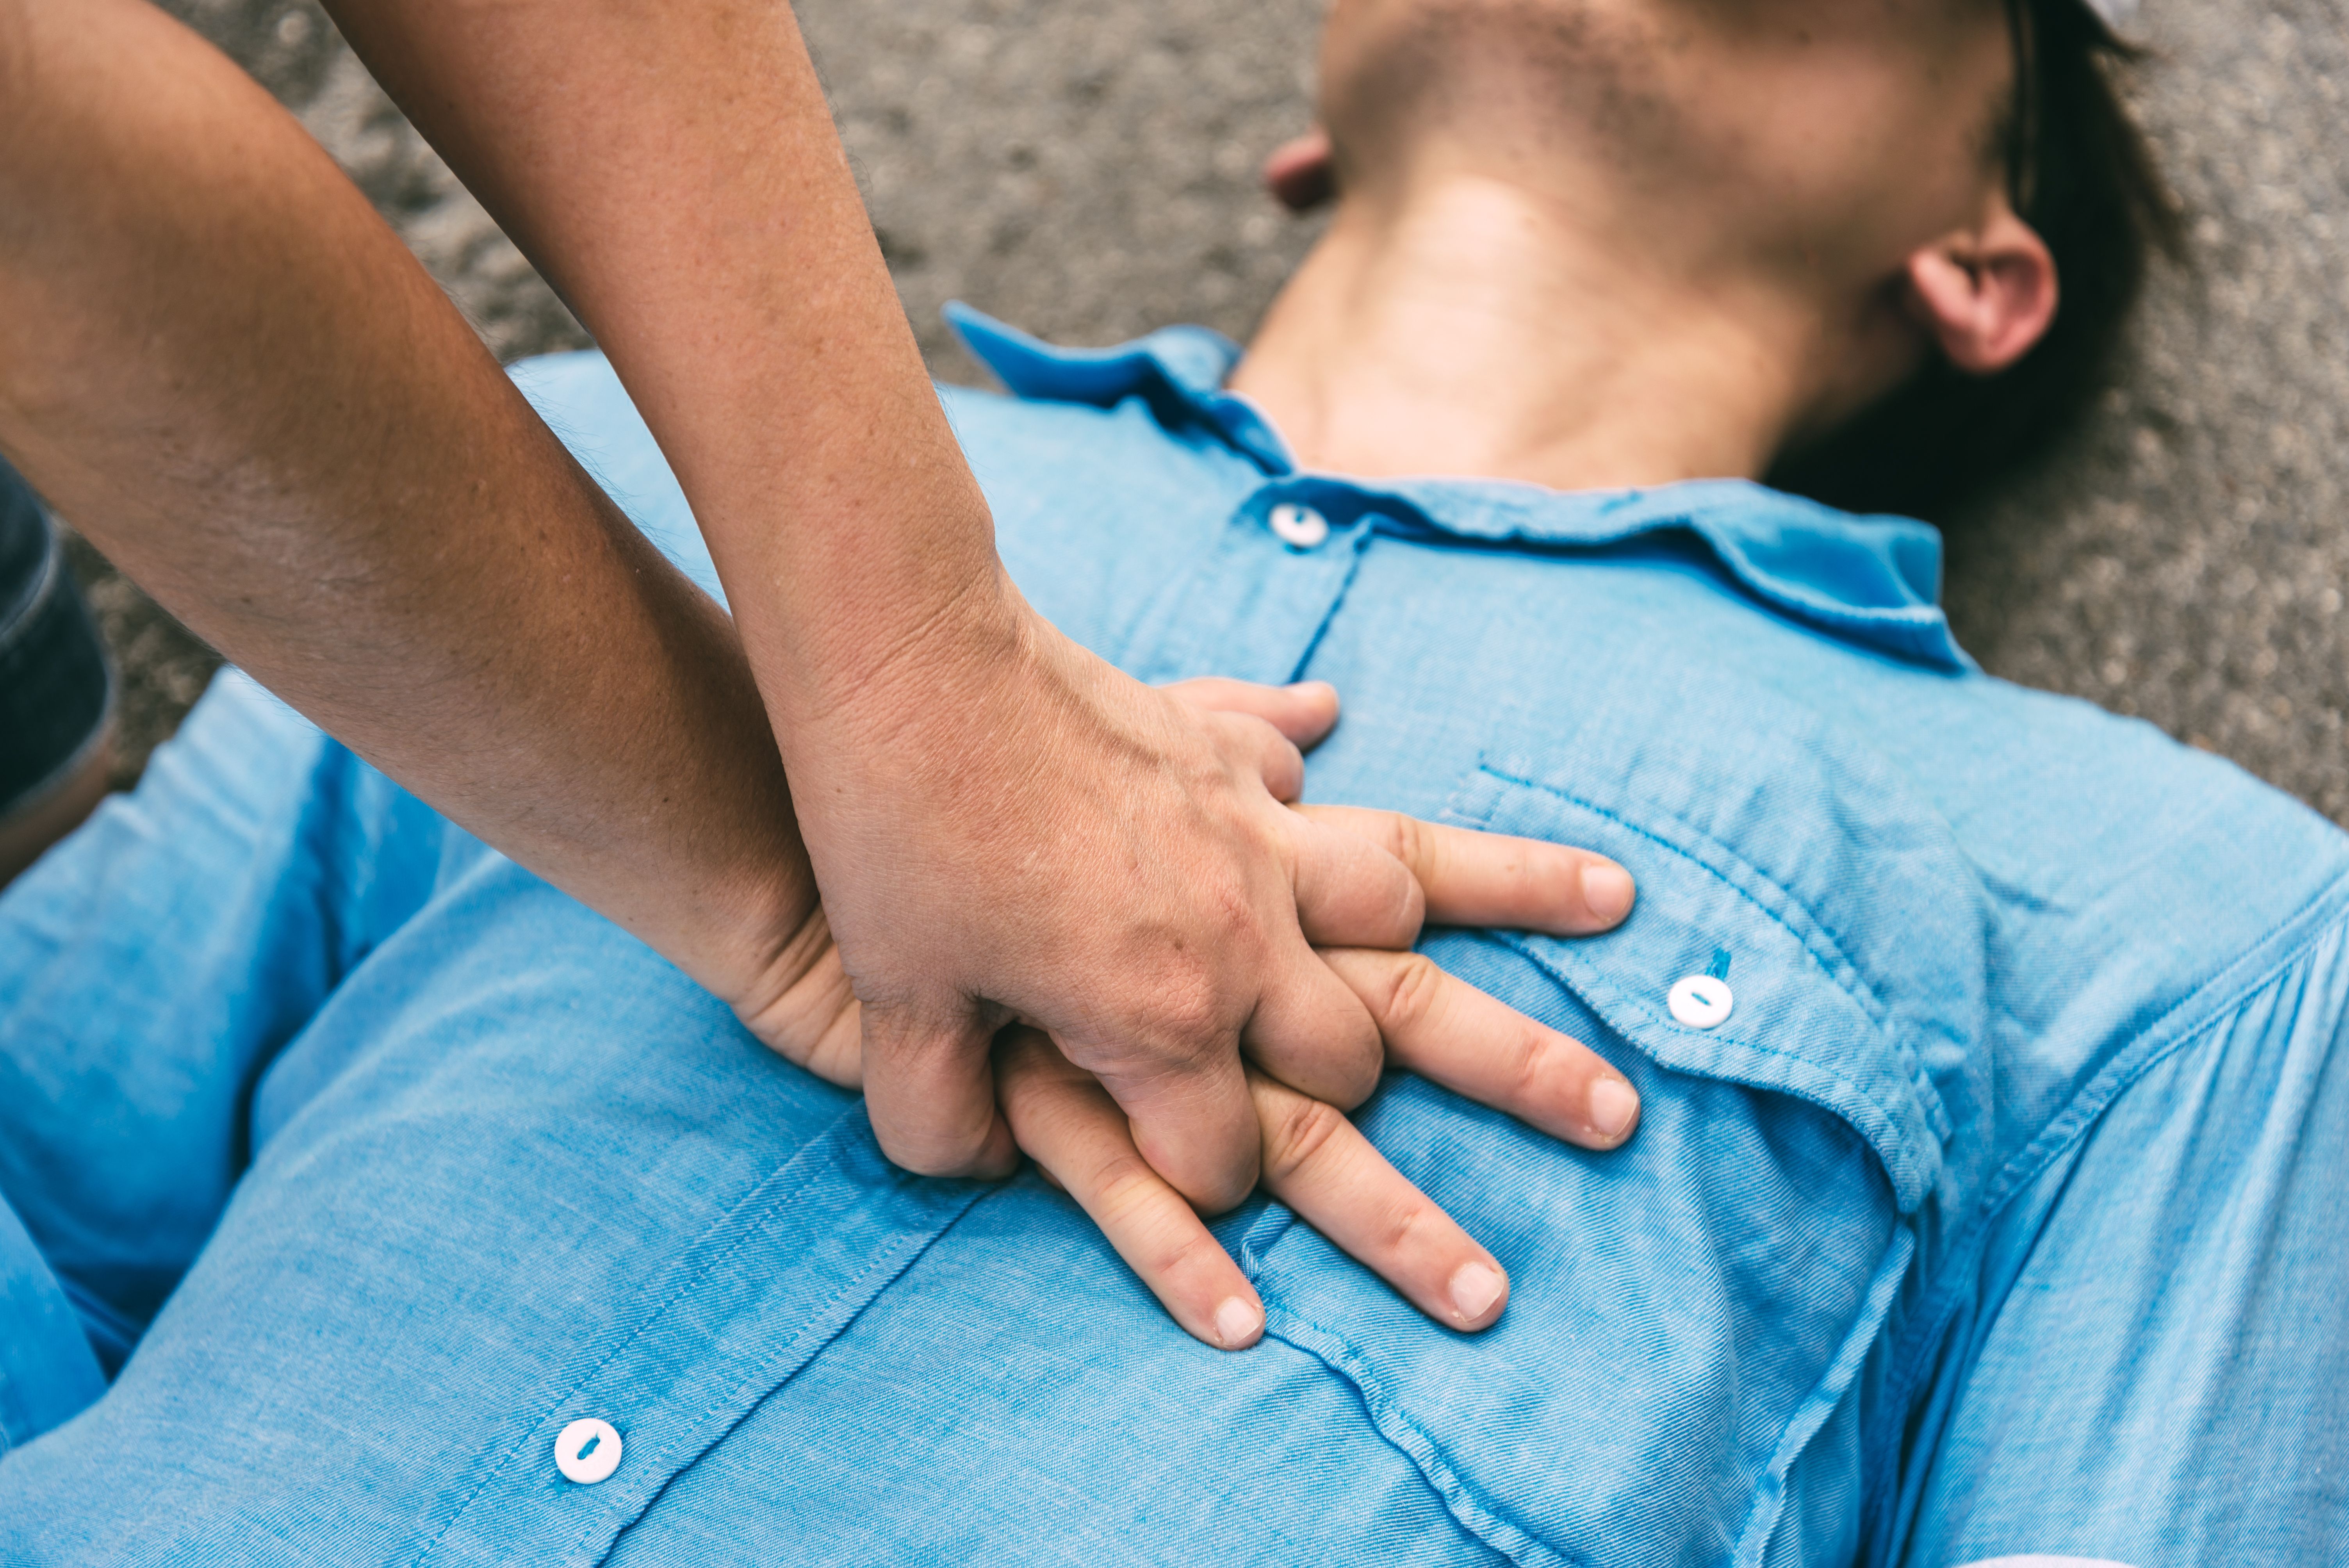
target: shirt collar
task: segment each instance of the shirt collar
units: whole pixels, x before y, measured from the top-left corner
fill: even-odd
[[[947,322],[1009,390],[1020,398],[1111,407],[1129,397],[1142,397],[1163,426],[1205,428],[1261,469],[1270,481],[1249,504],[1262,509],[1288,501],[1312,506],[1338,526],[1376,511],[1407,530],[1489,544],[1594,548],[1676,528],[1696,534],[1744,588],[1784,614],[1841,639],[1909,661],[1953,671],[1976,667],[1957,645],[1939,603],[1942,541],[1933,527],[1905,518],[1853,516],[1742,480],[1689,481],[1646,490],[1562,492],[1519,481],[1416,478],[1368,483],[1300,470],[1280,433],[1251,402],[1223,388],[1240,351],[1227,337],[1200,326],[1174,326],[1104,350],[1057,348],[957,302],[946,307]]]

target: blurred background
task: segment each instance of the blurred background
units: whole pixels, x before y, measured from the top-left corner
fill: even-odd
[[[2349,0],[2148,0],[2143,30],[2153,46],[2137,101],[2188,214],[2189,261],[2159,275],[2124,371],[2079,438],[2033,475],[1952,527],[1947,599],[1961,641],[1993,675],[2093,700],[2221,753],[2349,825]],[[1255,170],[1268,150],[1309,125],[1318,0],[801,0],[798,5],[902,294],[936,373],[953,381],[983,379],[938,325],[938,304],[957,296],[1062,343],[1109,343],[1175,320],[1202,322],[1243,339],[1319,226],[1284,215],[1259,191]],[[167,7],[226,50],[293,110],[369,195],[503,359],[587,344],[585,335],[367,77],[322,13],[305,0],[168,0]],[[215,658],[78,541],[74,556],[126,676],[124,781],[202,690]]]

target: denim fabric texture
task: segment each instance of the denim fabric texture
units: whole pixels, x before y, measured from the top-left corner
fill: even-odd
[[[113,680],[103,645],[38,499],[12,468],[0,460],[0,821],[38,800],[90,752],[110,711]]]
[[[1962,656],[1934,603],[1939,542],[1920,523],[1843,516],[1741,482],[1588,495],[1444,479],[1375,485],[1297,471],[1277,430],[1221,386],[1234,350],[1195,328],[1070,354],[967,314],[959,325],[1016,396],[944,392],[1022,591],[1069,634],[1143,677],[1329,678],[1347,716],[1309,763],[1308,794],[1600,849],[1639,877],[1640,905],[1619,932],[1576,943],[1506,931],[1431,931],[1423,946],[1450,970],[1607,1054],[1644,1096],[1639,1136],[1608,1155],[1566,1147],[1409,1076],[1392,1076],[1358,1119],[1377,1145],[1512,1271],[1508,1314],[1475,1337],[1431,1324],[1279,1206],[1257,1199],[1216,1224],[1270,1309],[1263,1345],[1225,1356],[1180,1334],[1067,1199],[1030,1174],[994,1186],[909,1179],[881,1160],[857,1102],[761,1050],[726,1010],[630,938],[446,824],[238,676],[225,674],[148,778],[0,899],[0,1189],[30,1245],[0,1240],[7,1379],[55,1365],[88,1408],[17,1424],[0,1470],[0,1561],[33,1563],[873,1562],[1944,1565],[2031,1553],[2134,1564],[2349,1561],[2349,1206],[2338,1202],[2349,1105],[2338,1041],[2349,999],[2349,840],[2285,797],[2138,724],[1986,678]],[[715,593],[685,500],[605,362],[577,354],[518,366],[521,386],[652,539]],[[556,1472],[554,1435],[586,1416],[622,1433],[619,1468],[592,1486]],[[1666,994],[1725,953],[1735,1008],[1713,1030],[1676,1022]],[[1310,546],[1275,531],[1274,507],[1309,506],[1328,526]]]

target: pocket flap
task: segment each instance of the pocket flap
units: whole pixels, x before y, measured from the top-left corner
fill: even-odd
[[[1699,828],[1656,813],[1635,823],[1619,810],[1487,758],[1446,814],[1464,826],[1578,845],[1608,855],[1630,870],[1641,891],[1634,913],[1617,932],[1570,941],[1517,933],[1500,937],[1572,990],[1613,1030],[1662,1066],[1801,1097],[1831,1111],[1862,1134],[1881,1161],[1902,1213],[1914,1212],[1940,1174],[1941,1145],[1951,1126],[1940,1095],[1897,1025],[1891,1009],[1829,931],[1784,886]],[[1717,1025],[1675,1016],[1672,990],[1717,968],[1730,1006]]]
[[[1242,1257],[1266,1297],[1270,1329],[1352,1381],[1371,1418],[1483,1540],[1521,1563],[1754,1563],[1789,1531],[1824,1561],[1856,1546],[1859,1460],[1856,1382],[1900,1287],[1940,1185],[1951,1117],[1927,1060],[1963,1064],[1978,1031],[1982,927],[1942,823],[1857,760],[1803,747],[1789,731],[1785,792],[1698,790],[1689,758],[1580,742],[1568,768],[1486,754],[1444,813],[1459,825],[1584,846],[1619,860],[1639,881],[1639,904],[1617,932],[1572,941],[1508,932],[1431,932],[1424,950],[1468,983],[1592,1046],[1630,1075],[1644,1099],[1639,1134],[1612,1153],[1577,1150],[1406,1075],[1392,1078],[1358,1117],[1375,1146],[1500,1259],[1514,1281],[1509,1310],[1484,1335],[1460,1336],[1419,1315],[1364,1270],[1276,1206],[1250,1231]],[[1672,1006],[1674,987],[1725,966],[1725,1010]]]

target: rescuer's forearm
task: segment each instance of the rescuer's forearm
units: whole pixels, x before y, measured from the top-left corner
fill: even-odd
[[[0,446],[57,507],[165,605],[265,684],[459,822],[637,932],[722,993],[808,913],[813,891],[762,707],[726,617],[648,547],[544,428],[439,290],[315,142],[226,58],[140,0],[8,0],[0,22]]]
[[[797,717],[824,708],[947,624],[957,647],[982,647],[1011,632],[988,512],[948,428],[895,293],[791,9],[774,0],[334,0],[329,8],[381,81],[564,295],[610,357],[694,504],[788,754]]]

